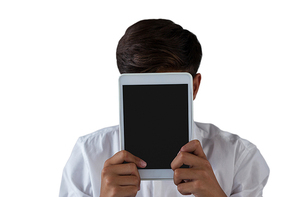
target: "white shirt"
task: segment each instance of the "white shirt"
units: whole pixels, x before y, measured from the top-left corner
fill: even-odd
[[[192,138],[200,141],[204,151],[212,167],[218,181],[221,187],[227,196],[236,197],[257,197],[262,196],[262,192],[263,188],[267,182],[269,174],[269,169],[264,159],[255,145],[244,139],[238,136],[221,130],[214,125],[194,122]],[[114,126],[108,128],[102,129],[95,132],[79,138],[65,167],[63,173],[60,191],[60,197],[100,197],[101,173],[105,161],[111,157],[120,150],[119,143],[119,126]],[[140,192],[139,190],[136,197],[176,197],[183,196],[178,191],[172,180],[164,181],[141,181]]]

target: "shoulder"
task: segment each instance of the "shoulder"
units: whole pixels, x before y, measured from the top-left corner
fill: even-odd
[[[208,143],[214,144],[215,143],[223,144],[228,146],[234,146],[242,150],[248,151],[253,149],[257,147],[254,144],[247,140],[240,137],[239,135],[225,131],[221,130],[220,128],[213,124],[209,123],[203,123],[195,122],[196,125],[199,129],[200,135],[201,133],[202,140]]]
[[[79,141],[85,143],[100,140],[103,138],[113,137],[119,135],[119,127],[117,124],[116,126],[112,126],[97,130],[98,131],[93,132],[83,136],[79,137]]]
[[[233,164],[234,170],[249,158],[257,155],[259,160],[264,160],[260,153],[257,147],[253,143],[246,139],[241,138],[239,135],[224,131],[212,124],[204,123],[199,123],[197,122],[195,123],[199,130],[201,137],[202,142],[201,142],[206,155],[209,155],[209,157],[221,157],[226,158],[222,161],[226,162],[225,165]]]
[[[83,149],[86,154],[96,154],[100,153],[104,151],[110,152],[110,154],[114,154],[112,153],[115,152],[119,151],[120,147],[119,146],[119,126],[117,125],[115,126],[107,127],[96,131],[92,133],[79,137],[77,144],[81,149]]]
[[[231,133],[223,130],[212,124],[194,122],[197,128],[197,132],[200,132],[202,143],[203,149],[213,167],[214,171],[218,174],[222,174],[224,176],[220,177],[221,181],[225,183],[229,182],[233,182],[232,188],[234,188],[233,193],[237,193],[244,192],[241,190],[246,190],[255,191],[250,195],[246,196],[258,196],[253,193],[258,193],[262,190],[262,186],[266,184],[269,174],[269,168],[265,160],[258,149],[254,144],[247,140],[242,138],[236,134]],[[221,180],[226,178],[230,178],[228,180]]]
[[[111,157],[114,153],[118,151],[119,147],[119,141],[118,143],[119,135],[119,126],[113,126],[98,130],[89,134],[79,137],[76,143],[64,169],[62,181],[61,188],[60,196],[68,194],[78,190],[81,195],[80,188],[84,188],[83,192],[90,194],[84,196],[92,196],[92,194],[99,193],[100,186],[99,188],[94,185],[100,185],[101,171],[103,169],[104,163],[107,159]]]

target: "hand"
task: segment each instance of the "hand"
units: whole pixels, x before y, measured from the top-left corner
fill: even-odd
[[[139,173],[137,167],[143,168],[147,165],[144,161],[128,152],[123,150],[117,153],[112,157],[105,162],[104,167],[101,174],[101,190],[100,197],[110,197],[131,196],[136,196],[136,195],[140,188],[140,178]],[[123,163],[127,161],[129,163]]]
[[[181,148],[180,151],[171,164],[171,167],[174,171],[174,182],[177,186],[178,191],[183,195],[187,195],[192,194],[197,197],[226,197],[225,193],[224,193],[219,184],[215,176],[210,163],[207,159],[206,155],[204,153],[200,143],[198,140],[193,140],[188,143]],[[184,164],[189,166],[189,168],[179,168]]]

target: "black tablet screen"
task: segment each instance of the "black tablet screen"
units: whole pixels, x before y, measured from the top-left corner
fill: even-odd
[[[172,161],[178,153],[181,147],[188,142],[188,84],[170,84],[168,85],[123,85],[123,103],[124,125],[124,149],[147,162],[147,166],[146,169],[171,169],[170,165]]]

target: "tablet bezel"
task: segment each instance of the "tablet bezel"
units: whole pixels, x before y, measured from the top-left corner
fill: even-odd
[[[154,85],[175,84],[188,84],[188,132],[189,130],[188,137],[188,141],[190,141],[192,135],[193,113],[193,82],[192,77],[189,73],[183,72],[175,72],[173,73],[144,73],[122,74],[119,78],[119,95],[120,121],[119,128],[120,146],[120,150],[124,150],[124,132],[123,97],[123,85]],[[142,180],[146,180],[173,179],[173,169],[138,169],[140,176]]]

